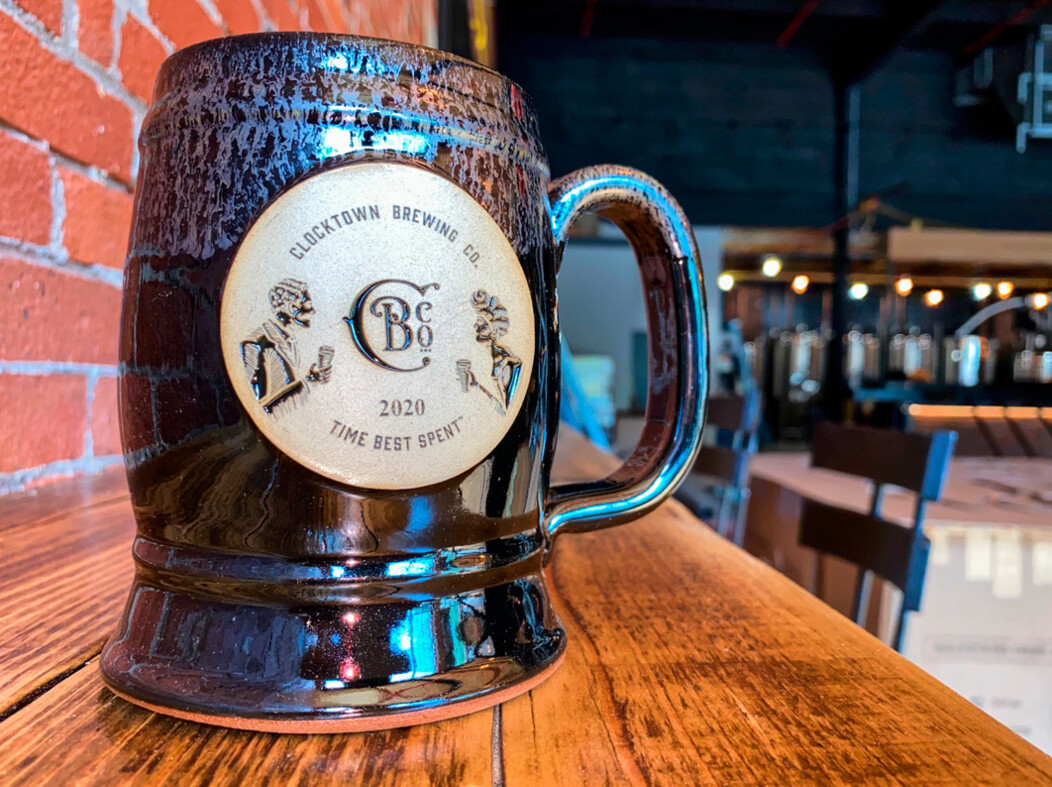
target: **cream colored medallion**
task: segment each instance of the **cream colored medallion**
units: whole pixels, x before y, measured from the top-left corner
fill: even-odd
[[[221,308],[221,339],[226,368],[240,401],[264,435],[291,458],[322,475],[353,486],[390,490],[420,487],[452,478],[482,461],[506,434],[523,403],[534,359],[534,318],[529,288],[517,256],[499,226],[471,196],[446,178],[414,166],[391,163],[358,163],[320,173],[295,186],[269,205],[245,236],[226,279]]]

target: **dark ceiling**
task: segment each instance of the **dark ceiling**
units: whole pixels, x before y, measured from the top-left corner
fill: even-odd
[[[674,192],[697,223],[748,226],[826,226],[841,217],[834,185],[837,84],[861,84],[860,196],[883,195],[905,214],[928,217],[954,226],[1052,230],[1052,140],[1036,140],[1022,154],[1016,151],[1016,125],[1023,117],[1014,86],[1025,59],[1024,42],[1042,24],[1052,24],[1051,0],[497,0],[498,68],[520,83],[534,99],[554,174],[606,159],[648,170]],[[976,98],[960,94],[964,67],[991,45],[1016,57],[1011,68],[1000,70],[998,90]]]
[[[787,46],[823,58],[838,58],[851,51],[900,40],[905,48],[932,50],[968,57],[965,51],[999,26],[998,43],[1020,36],[1037,24],[1052,23],[1052,4],[1044,0],[946,0],[937,3],[920,0],[680,0],[501,0],[498,5],[501,27],[519,36],[648,37],[661,39],[775,44],[783,34],[791,33]],[[797,20],[795,32],[789,26]]]

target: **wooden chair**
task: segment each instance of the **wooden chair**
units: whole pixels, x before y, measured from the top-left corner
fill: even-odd
[[[869,479],[873,486],[868,514],[808,499],[804,499],[798,540],[801,545],[855,564],[860,569],[854,591],[851,616],[860,626],[865,624],[873,575],[878,575],[904,592],[892,641],[895,650],[901,650],[906,612],[919,611],[930,545],[922,529],[925,505],[940,497],[956,441],[954,432],[913,433],[869,428],[823,424],[816,429],[812,446],[812,466]],[[913,491],[916,497],[912,524],[908,527],[881,518],[882,493],[887,484]]]
[[[753,390],[743,395],[726,395],[710,397],[707,410],[705,440],[690,474],[676,494],[677,498],[691,509],[694,514],[714,527],[719,534],[740,546],[743,542],[745,515],[749,497],[748,480],[749,460],[756,450],[757,436],[760,418],[761,397],[758,391]]]

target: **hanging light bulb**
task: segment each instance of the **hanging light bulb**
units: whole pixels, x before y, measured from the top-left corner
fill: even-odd
[[[926,293],[924,299],[926,304],[930,307],[935,307],[942,303],[944,299],[944,294],[942,290],[938,289],[932,289]]]
[[[992,294],[993,290],[992,286],[986,282],[979,282],[972,286],[972,295],[974,300],[979,301],[985,300],[987,298]]]
[[[868,285],[863,282],[855,282],[849,287],[848,294],[850,298],[857,301],[861,301],[868,295],[869,289]]]
[[[1031,295],[1029,300],[1031,308],[1039,311],[1044,309],[1049,306],[1050,298],[1048,293],[1039,292]]]
[[[728,273],[722,273],[717,280],[717,285],[720,290],[724,292],[730,291],[734,286],[735,280],[732,274]]]
[[[810,283],[810,279],[807,275],[801,274],[794,277],[791,284],[792,290],[797,294],[803,294],[807,290]]]
[[[903,297],[909,295],[913,288],[913,279],[908,275],[902,275],[895,281],[895,289],[898,294]]]
[[[777,255],[772,254],[765,257],[762,263],[762,271],[763,275],[769,278],[773,278],[781,272],[783,265],[782,259]]]
[[[996,285],[996,291],[999,298],[1003,300],[1011,296],[1014,290],[1014,285],[1011,281],[1003,280]]]

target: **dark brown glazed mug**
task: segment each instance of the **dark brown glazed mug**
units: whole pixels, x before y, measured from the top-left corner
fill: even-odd
[[[122,440],[138,532],[133,548],[137,573],[120,626],[101,656],[102,675],[114,691],[140,705],[182,718],[248,729],[301,732],[380,729],[443,719],[493,705],[533,687],[553,671],[567,645],[541,572],[556,535],[626,523],[657,506],[687,473],[700,441],[706,389],[703,297],[698,256],[689,224],[675,201],[652,178],[619,166],[584,169],[551,184],[530,101],[518,86],[494,72],[446,53],[406,44],[333,35],[281,33],[224,38],[184,49],[163,64],[140,139],[141,167],[125,282],[120,352]],[[557,324],[556,270],[572,221],[586,211],[608,218],[624,231],[639,258],[649,329],[650,389],[642,438],[629,460],[606,480],[562,486],[548,484],[559,419],[560,340]]]

